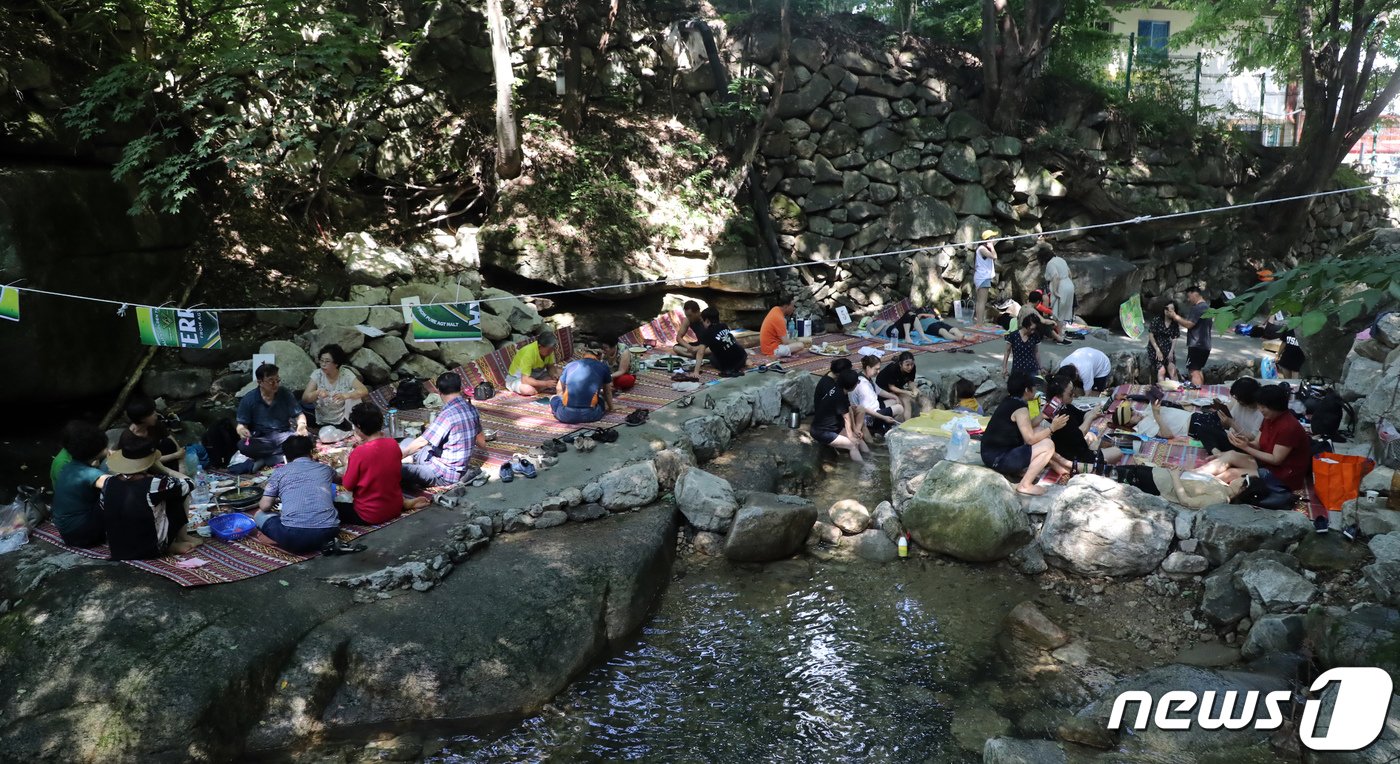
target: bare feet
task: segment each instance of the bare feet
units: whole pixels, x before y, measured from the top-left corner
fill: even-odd
[[[1035,496],[1043,495],[1048,491],[1045,487],[1037,485],[1027,486],[1018,484],[1015,488],[1015,491],[1024,495]]]
[[[428,497],[424,496],[406,500],[404,506],[406,510],[417,510],[426,507],[432,503],[432,500]]]

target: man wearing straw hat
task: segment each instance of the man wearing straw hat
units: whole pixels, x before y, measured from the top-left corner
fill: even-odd
[[[990,241],[999,235],[996,230],[988,229],[981,232],[981,241],[975,251],[973,276],[975,292],[974,324],[984,324],[986,319],[985,312],[988,295],[994,281],[997,256],[994,242]]]
[[[113,475],[102,485],[100,507],[111,559],[118,560],[154,559],[167,554],[183,554],[202,543],[201,539],[189,535],[185,529],[187,523],[186,504],[193,487],[190,481],[172,472],[159,476],[150,473],[157,468],[161,454],[154,441],[137,437],[127,438],[127,431],[119,444],[119,449],[107,457],[107,469]]]

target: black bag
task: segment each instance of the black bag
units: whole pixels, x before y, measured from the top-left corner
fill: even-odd
[[[1218,416],[1214,411],[1202,411],[1191,414],[1188,434],[1193,438],[1201,442],[1203,448],[1210,452],[1218,450],[1223,451],[1235,450],[1228,438],[1228,434]]]
[[[1313,436],[1335,440],[1344,439],[1343,435],[1349,435],[1354,431],[1356,416],[1353,407],[1342,399],[1333,388],[1323,388],[1305,385],[1300,390],[1299,397],[1307,413]]]
[[[411,410],[423,408],[425,398],[421,381],[414,377],[410,377],[399,381],[394,397],[389,401],[389,407],[401,410]]]
[[[201,440],[203,446],[208,456],[211,467],[225,467],[237,450],[239,439],[235,426],[231,420],[221,419],[206,431]]]
[[[497,391],[494,385],[488,381],[485,381],[475,386],[472,391],[472,398],[475,400],[488,400],[494,397]]]

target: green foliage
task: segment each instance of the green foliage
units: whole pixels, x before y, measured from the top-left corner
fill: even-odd
[[[266,194],[274,188],[301,188],[313,195],[333,182],[347,159],[362,155],[368,148],[362,128],[364,120],[376,113],[400,75],[388,60],[404,58],[406,42],[381,47],[367,22],[312,0],[135,0],[145,17],[142,48],[95,79],[65,116],[87,138],[125,123],[140,122],[144,134],[127,143],[114,174],[138,178],[140,191],[133,212],[143,208],[174,212],[191,196],[202,173],[221,167],[250,194]],[[115,16],[117,9],[104,5],[101,12]]]
[[[1379,250],[1367,249],[1337,258],[1306,263],[1277,275],[1274,281],[1261,284],[1238,296],[1227,305],[1212,312],[1218,321],[1229,324],[1277,311],[1286,312],[1288,326],[1302,335],[1316,333],[1333,315],[1343,325],[1370,314],[1388,297],[1392,300],[1400,300],[1400,250],[1387,248]]]
[[[719,221],[736,213],[732,200],[717,198],[716,150],[697,135],[665,136],[651,134],[646,126],[612,122],[616,128],[585,132],[566,142],[558,122],[545,115],[529,114],[522,116],[523,139],[532,160],[532,184],[513,190],[505,203],[514,209],[513,217],[533,219],[530,225],[532,246],[542,249],[560,248],[593,255],[619,257],[666,245],[693,232],[717,226]]]
[[[768,83],[762,79],[750,77],[736,77],[730,80],[727,89],[729,99],[714,104],[715,111],[724,118],[738,119],[747,124],[752,124],[758,120],[764,108],[758,101],[758,95],[768,90]]]

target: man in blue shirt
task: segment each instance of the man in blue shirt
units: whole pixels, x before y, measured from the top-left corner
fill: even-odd
[[[230,468],[230,472],[253,471],[282,453],[282,445],[291,435],[307,435],[306,415],[296,397],[288,390],[281,387],[278,367],[273,364],[262,364],[255,372],[257,388],[249,392],[240,400],[236,417],[236,431],[240,438],[238,450],[251,460]]]
[[[550,406],[557,420],[566,424],[578,424],[598,421],[613,408],[612,396],[613,392],[611,369],[607,364],[598,359],[598,354],[592,348],[581,351],[581,357],[566,364],[560,375],[558,387],[561,393],[550,398]]]

